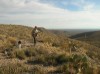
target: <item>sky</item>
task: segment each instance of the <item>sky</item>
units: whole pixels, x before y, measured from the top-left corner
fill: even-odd
[[[0,23],[3,24],[15,24],[29,26],[33,27],[36,26],[52,29],[100,29],[100,0],[0,0]]]

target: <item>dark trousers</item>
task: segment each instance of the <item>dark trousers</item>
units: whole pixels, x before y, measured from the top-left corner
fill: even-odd
[[[36,44],[36,37],[33,37],[34,41],[34,47]]]
[[[34,34],[33,38],[34,40],[34,47],[36,45],[37,39],[36,41],[37,34]]]

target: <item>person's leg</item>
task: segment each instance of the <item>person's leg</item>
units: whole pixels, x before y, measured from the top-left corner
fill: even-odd
[[[34,47],[36,45],[36,41],[37,33],[35,33],[33,37],[34,41]]]
[[[36,44],[36,37],[34,37],[34,47]]]

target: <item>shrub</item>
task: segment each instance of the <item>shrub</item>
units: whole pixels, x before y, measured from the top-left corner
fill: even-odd
[[[57,47],[61,46],[60,45],[59,43],[53,43],[52,46]]]
[[[42,67],[38,65],[35,66],[31,69],[30,74],[47,74],[47,71],[44,70],[43,67]]]
[[[16,52],[16,57],[22,60],[23,59],[27,58],[26,57],[24,50],[20,50]]]
[[[60,54],[62,55],[57,56],[56,60],[58,64],[63,64],[68,62],[68,59],[66,55],[64,54]]]
[[[43,55],[39,55],[35,57],[28,60],[27,62],[31,64],[44,64],[46,61],[44,56]]]
[[[46,60],[46,64],[49,65],[57,65],[56,56],[50,55],[49,54],[49,58],[47,55]]]
[[[27,68],[20,64],[21,65],[17,64],[9,64],[6,66],[1,66],[0,69],[0,74],[22,74],[27,71]]]
[[[62,40],[60,43],[61,50],[62,49],[64,49],[65,50],[69,48],[68,42],[65,40],[66,41]]]
[[[68,71],[68,64],[64,64],[62,65],[57,68],[58,72],[63,73],[68,73],[69,74]]]
[[[10,58],[16,58],[16,54],[13,50],[12,52],[9,52],[8,55]]]
[[[82,72],[84,74],[95,74],[93,72],[93,68],[88,67],[88,68],[83,69]]]
[[[14,37],[8,37],[7,39],[12,45],[16,45],[16,43],[17,39]]]
[[[28,60],[28,63],[35,64],[33,63],[37,64],[50,65],[57,65],[56,61],[56,57],[55,56],[51,56],[50,54],[50,56],[46,56],[42,54],[36,56],[35,57]]]
[[[55,66],[61,64],[67,63],[68,61],[67,57],[64,55],[54,56],[56,55],[46,55],[43,54],[35,56],[35,58],[28,60],[28,62],[34,64],[34,63],[38,64],[49,65]]]
[[[35,62],[41,63],[44,64],[46,62],[45,57],[44,55],[39,55],[38,57],[37,55]]]
[[[22,50],[17,49],[10,51],[9,49],[9,52],[8,56],[11,58],[15,58],[24,59],[28,57],[36,56],[38,53],[35,49],[31,47],[32,48],[29,48],[25,49],[27,48],[21,49]]]
[[[25,50],[25,54],[27,57],[36,56],[37,52],[36,53],[35,49],[31,48],[27,48],[29,49]]]

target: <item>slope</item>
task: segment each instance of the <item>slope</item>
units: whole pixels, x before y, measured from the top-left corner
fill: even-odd
[[[32,38],[31,34],[32,28],[18,25],[0,25],[0,45],[0,58],[1,56],[0,63],[0,67],[1,65],[0,72],[2,74],[24,74],[30,73],[28,74],[34,74],[34,72],[37,74],[43,74],[67,73],[72,71],[68,68],[74,67],[72,68],[73,72],[75,72],[76,73],[78,69],[76,68],[79,68],[78,63],[82,63],[84,64],[81,64],[85,66],[84,70],[81,71],[84,72],[86,71],[85,68],[87,69],[91,70],[89,72],[92,72],[93,68],[95,70],[94,66],[95,68],[96,66],[96,71],[97,69],[99,74],[100,56],[100,49],[97,47],[83,42],[67,38],[67,37],[59,35],[57,35],[44,28],[40,28],[42,31],[38,36],[37,38],[38,42],[36,46],[33,46],[32,43]],[[22,45],[24,45],[26,46],[22,46],[21,50],[17,47],[16,43],[18,40],[22,40]],[[76,47],[70,54],[69,50],[73,47],[73,44],[75,48]],[[8,49],[7,55],[4,54],[5,49]],[[85,64],[86,65],[89,65],[89,68],[86,68]],[[27,47],[26,44],[29,44]],[[71,41],[71,45],[70,43]],[[86,73],[88,74],[90,73]]]

